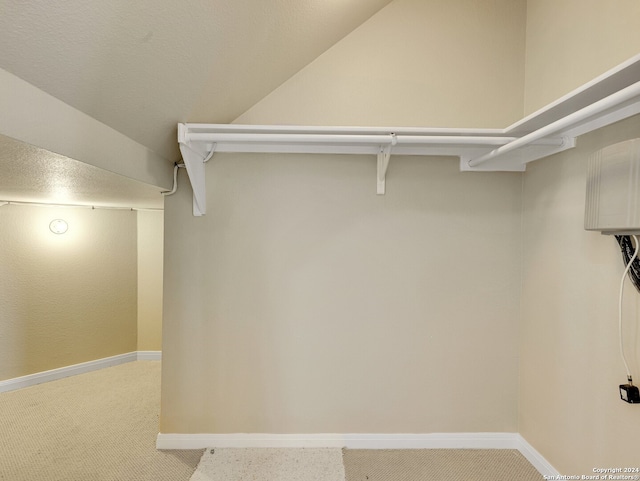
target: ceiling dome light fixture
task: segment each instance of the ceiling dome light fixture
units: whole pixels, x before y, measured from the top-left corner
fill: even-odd
[[[55,234],[62,234],[66,233],[68,229],[68,225],[66,221],[62,219],[53,219],[49,225],[49,229]]]

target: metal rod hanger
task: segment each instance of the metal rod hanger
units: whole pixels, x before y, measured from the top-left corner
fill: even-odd
[[[52,207],[69,208],[84,208],[94,210],[115,210],[138,211],[162,211],[165,209],[159,208],[140,208],[136,207],[114,206],[93,205],[64,203],[54,203],[30,201],[0,200],[0,207],[7,205],[32,206]]]

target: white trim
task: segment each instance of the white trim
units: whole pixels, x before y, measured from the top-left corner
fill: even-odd
[[[161,360],[161,351],[135,351],[127,353],[59,368],[1,381],[0,382],[0,393],[11,391],[79,374],[81,374],[138,360]]]
[[[134,361],[138,358],[135,351],[130,353],[122,354],[110,357],[59,368],[32,374],[3,381],[0,381],[0,392],[5,392],[35,385],[42,383],[92,371],[121,364],[128,362]]]
[[[160,361],[162,357],[162,351],[137,351],[137,360],[145,360]]]
[[[538,471],[541,475],[551,477],[554,479],[558,479],[560,473],[532,446],[519,434],[517,434],[516,447],[520,452]]]
[[[261,434],[246,434],[242,433],[222,434],[180,434],[158,433],[156,447],[160,449],[200,449],[210,447],[256,448],[261,447],[289,447],[293,448],[316,447],[344,447],[354,449],[436,449],[440,448],[453,449],[517,449],[517,433],[440,433],[418,434]]]
[[[514,433],[430,433],[426,434],[351,434],[343,435],[345,442],[344,447],[355,449],[481,449],[514,449]]]

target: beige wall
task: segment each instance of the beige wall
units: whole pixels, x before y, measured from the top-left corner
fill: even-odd
[[[625,467],[638,461],[637,433],[640,429],[638,407],[624,403],[619,399],[618,385],[626,383],[626,373],[618,350],[618,290],[623,267],[619,248],[614,238],[583,230],[586,163],[588,155],[606,145],[638,136],[640,129],[640,116],[580,138],[576,149],[530,164],[525,175],[523,221],[524,230],[523,263],[522,324],[520,358],[520,400],[519,431],[541,454],[563,474],[592,474],[593,467]],[[625,312],[628,351],[634,372],[638,375],[640,344],[632,326],[637,325],[638,293],[629,282]]]
[[[136,212],[5,205],[0,208],[0,310],[2,317],[0,324],[0,380],[11,378],[136,350]],[[56,236],[48,230],[49,221],[62,216],[69,224],[69,232]]]
[[[617,285],[623,266],[614,240],[583,230],[586,155],[604,145],[639,135],[640,120],[632,119],[580,138],[578,148],[529,165],[522,188],[519,174],[460,174],[452,159],[392,158],[386,197],[374,196],[374,161],[365,157],[218,155],[208,166],[209,213],[203,218],[191,217],[191,194],[184,176],[180,192],[167,202],[166,218],[174,227],[167,233],[162,432],[395,432],[518,431],[563,474],[591,474],[594,467],[626,466],[636,459],[637,408],[621,403],[616,386],[625,380],[617,348],[616,317]],[[637,3],[528,1],[525,94],[512,86],[523,85],[523,69],[512,54],[522,55],[522,3],[512,4],[511,22],[492,23],[502,15],[462,2],[437,3],[397,0],[238,119],[241,123],[360,124],[502,127],[519,117],[524,97],[527,113],[543,106],[638,52]],[[515,50],[510,53],[476,35],[452,30],[464,6]],[[450,394],[463,380],[477,396],[473,407]],[[452,59],[467,47],[470,76]],[[626,311],[635,319],[638,295],[631,288]],[[491,50],[512,60],[497,68]],[[638,345],[634,345],[632,365],[638,367]]]
[[[519,432],[563,474],[591,474],[594,467],[625,466],[638,460],[635,434],[640,426],[636,408],[619,400],[618,385],[625,382],[625,373],[617,346],[617,292],[623,268],[615,239],[583,231],[586,160],[590,153],[608,144],[638,136],[640,120],[636,118],[597,131],[579,139],[576,149],[530,164],[524,176],[522,324],[520,358]],[[525,110],[530,113],[640,52],[640,3],[633,1],[528,0]],[[628,291],[627,314],[630,324],[637,316],[637,293],[632,287]]]
[[[161,351],[162,327],[163,245],[163,211],[137,211],[137,257],[138,267],[137,290],[138,299],[137,316],[137,350],[144,351]]]
[[[217,154],[207,166],[208,213],[199,219],[191,215],[191,191],[183,172],[178,194],[165,200],[165,256],[162,433],[269,432],[273,433],[364,432],[516,432],[521,174],[459,174],[457,158],[391,158],[385,196],[376,196],[374,156],[246,155]],[[241,123],[359,124],[503,127],[521,116],[523,98],[525,1],[496,1],[488,5],[466,0],[450,1],[396,0],[237,120]]]
[[[207,165],[209,210],[204,218],[191,216],[191,192],[184,176],[178,194],[166,199],[165,258],[163,380],[161,432],[259,432],[280,433],[355,432],[516,432],[517,330],[520,270],[519,266],[521,178],[519,174],[460,174],[455,158],[393,157],[385,196],[375,195],[375,159],[364,156],[219,155]]]
[[[526,2],[522,0],[496,0],[489,2],[470,0],[395,0],[369,20],[237,119],[235,123],[276,124],[419,126],[424,127],[458,127],[503,128],[522,117],[523,108],[524,56]]]
[[[527,0],[525,113],[531,113],[571,91],[640,52],[640,3],[635,0]]]

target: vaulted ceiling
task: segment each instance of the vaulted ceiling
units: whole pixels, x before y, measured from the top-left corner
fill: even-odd
[[[169,160],[177,160],[176,123],[185,122],[229,123],[386,5],[390,0],[126,0],[68,0],[61,2],[46,0],[0,0],[0,67],[120,132]]]

